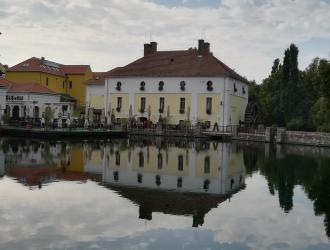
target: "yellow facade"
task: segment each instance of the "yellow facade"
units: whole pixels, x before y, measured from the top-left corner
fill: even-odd
[[[84,104],[86,99],[86,87],[85,82],[90,79],[92,78],[92,72],[90,68],[88,68],[84,74],[68,74],[67,85],[68,85],[66,94],[68,94],[76,99],[80,104]]]
[[[84,170],[84,152],[83,147],[77,146],[73,146],[71,151],[69,164],[67,164],[67,169],[68,171],[77,172],[81,172],[81,174]]]
[[[85,83],[88,79],[92,78],[92,73],[89,67],[84,74],[69,74],[65,77],[66,76],[55,75],[47,73],[42,72],[14,71],[7,71],[5,78],[10,81],[17,83],[37,83],[44,86],[57,93],[67,94],[71,96],[77,100],[78,104],[85,104],[85,98],[86,92]],[[70,89],[70,81],[72,87]]]
[[[148,110],[150,106],[151,111],[151,115],[150,119],[153,123],[157,123],[159,119],[159,115],[160,97],[164,97],[164,110],[161,117],[167,117],[168,107],[170,111],[170,120],[167,122],[177,124],[181,120],[187,120],[187,114],[189,107],[191,110],[191,94],[184,93],[180,94],[173,94],[145,93],[138,93],[134,95],[134,113],[137,114],[137,117],[148,117]],[[180,112],[180,98],[185,98],[185,111],[182,115]],[[146,98],[146,104],[144,113],[140,113],[141,104],[141,100],[142,96]]]
[[[239,124],[239,121],[244,121],[244,118],[245,110],[249,99],[241,97],[232,95],[230,97],[230,124],[235,124],[235,125]]]
[[[90,106],[96,109],[103,109],[104,107],[104,95],[96,94],[90,94],[89,97],[90,102]]]
[[[215,124],[217,122],[219,126],[220,122],[220,106],[221,98],[220,94],[216,94],[206,93],[204,94],[199,94],[198,97],[198,119],[205,121],[210,121],[211,125],[211,126]],[[211,114],[207,114],[206,109],[206,103],[207,98],[212,98],[212,107]]]
[[[210,178],[208,179],[217,178],[219,175],[221,166],[220,162],[220,158],[218,150],[213,150],[211,149],[207,151],[203,151],[196,155],[196,176],[201,177]],[[206,158],[210,159],[209,160],[209,172],[207,169],[206,162]]]
[[[110,97],[110,102],[111,112],[114,111],[115,113],[115,117],[118,118],[126,118],[128,117],[129,109],[129,94],[127,93],[120,93],[116,94],[111,94]],[[120,97],[122,98],[122,103],[121,110],[119,111],[115,110],[117,109],[117,98]]]

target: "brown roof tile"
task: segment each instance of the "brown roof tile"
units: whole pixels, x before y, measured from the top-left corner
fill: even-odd
[[[5,88],[9,88],[12,83],[13,82],[11,82],[6,79],[2,77],[0,77],[0,87]]]
[[[188,49],[190,50],[174,51],[160,51],[143,57],[123,67],[117,68],[111,71],[106,75],[109,77],[148,76],[148,77],[157,76],[167,77],[181,76],[191,76],[195,77],[200,76],[226,76],[246,82],[248,81],[229,67],[215,57],[214,57],[212,53],[200,54],[197,49]]]
[[[18,64],[11,67],[6,71],[11,72],[42,72],[46,73],[60,76],[64,76],[67,74],[84,74],[89,67],[90,69],[90,65],[64,65],[54,62],[46,60],[43,58],[39,58],[33,57],[31,58],[26,60]]]
[[[90,79],[85,82],[88,85],[104,85],[105,83],[105,74],[106,76],[107,72],[93,72],[93,78]]]
[[[66,74],[84,74],[90,66],[88,65],[61,65],[62,72],[64,72]]]
[[[46,87],[36,83],[12,83],[8,91],[10,94],[10,92],[15,93],[29,93],[46,94],[58,94]]]

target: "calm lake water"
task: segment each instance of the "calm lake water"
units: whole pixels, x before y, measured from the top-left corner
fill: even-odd
[[[137,138],[101,141],[42,141],[0,138],[0,249],[224,249],[330,249],[330,149],[290,146],[283,147],[249,143],[223,143],[207,141],[188,141],[184,139],[173,140]]]

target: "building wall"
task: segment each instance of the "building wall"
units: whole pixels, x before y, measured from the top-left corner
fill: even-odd
[[[77,99],[78,104],[82,104],[81,105],[85,104],[86,96],[86,87],[85,82],[90,79],[92,78],[92,73],[90,69],[88,68],[84,74],[76,75],[68,74],[68,88],[67,94],[68,94],[76,99]],[[72,83],[72,88],[70,88],[70,80]]]
[[[196,148],[184,147],[180,148],[176,147],[159,148],[154,146],[149,146],[121,149],[119,145],[115,145],[111,150],[107,145],[104,149],[104,155],[106,159],[104,162],[103,181],[106,183],[113,183],[117,185],[132,186],[191,192],[205,192],[217,194],[224,194],[229,193],[241,187],[245,181],[245,170],[242,151],[236,152],[231,144],[221,144],[214,148],[210,143],[207,150],[196,150]],[[204,161],[206,156],[210,158],[210,166],[209,171],[206,171]],[[163,154],[163,163],[162,168],[158,168],[158,155]],[[143,167],[139,167],[139,154],[143,153],[144,159],[144,163]],[[182,168],[178,169],[178,156],[183,155],[183,163]],[[116,164],[116,154],[120,154],[121,164]],[[182,187],[178,187],[178,181],[180,177],[182,181]],[[205,189],[205,181],[209,181],[209,187]],[[157,176],[160,181],[157,185]],[[114,178],[116,172],[117,179]],[[141,177],[139,183],[139,176]]]
[[[48,88],[57,93],[67,94],[77,99],[78,104],[84,104],[86,97],[86,89],[85,82],[92,78],[92,73],[89,68],[84,74],[68,74],[67,78],[63,76],[59,76],[45,73],[41,72],[6,72],[6,79],[13,82],[18,83],[37,83],[47,87]],[[70,80],[72,83],[72,88],[70,88]],[[48,84],[46,83],[48,78]]]
[[[26,117],[33,118],[33,111],[35,106],[39,107],[39,118],[41,118],[44,111],[46,107],[50,106],[53,113],[53,118],[58,119],[59,115],[63,118],[67,118],[68,116],[73,114],[74,107],[73,103],[65,102],[60,102],[60,96],[58,95],[41,94],[27,93],[17,93],[11,92],[6,95],[11,96],[19,96],[23,97],[23,100],[7,100],[6,103],[10,108],[10,116],[12,116],[12,111],[15,106],[19,106],[19,117],[24,117],[24,105],[26,108]],[[63,106],[68,106],[67,114],[63,114],[62,109]]]
[[[92,108],[97,109],[103,109],[104,107],[104,85],[86,85],[86,104]]]
[[[127,93],[114,93],[109,95],[109,103],[108,108],[109,106],[111,110],[105,108],[106,112],[114,112],[116,118],[128,118],[129,114],[129,94]],[[122,107],[120,111],[119,113],[116,109],[117,107],[117,99],[118,97],[122,97]]]
[[[129,100],[125,107],[123,101],[123,111],[116,117],[128,117],[129,105],[132,105],[134,117],[141,117],[139,110],[140,106],[140,99],[142,96],[146,97],[146,112],[150,104],[152,110],[151,119],[154,122],[158,121],[159,115],[159,97],[165,96],[165,109],[162,115],[166,115],[168,105],[170,108],[170,123],[176,124],[181,120],[187,119],[187,113],[183,114],[179,113],[179,97],[185,97],[186,101],[185,108],[190,107],[190,120],[193,124],[200,120],[210,121],[212,126],[216,122],[220,125],[237,125],[240,117],[244,118],[245,109],[248,99],[248,88],[247,84],[241,82],[227,77],[162,77],[124,77],[122,78],[107,78],[105,82],[105,93],[106,93],[104,106],[106,111],[116,107],[116,103],[112,97],[124,96],[122,97]],[[206,97],[212,97],[212,115],[206,114]],[[207,81],[213,81],[213,91],[207,90]],[[145,91],[140,91],[140,82],[145,81]],[[180,88],[180,81],[185,81],[185,89],[183,92]],[[162,91],[158,90],[160,81],[164,81],[164,86]],[[116,87],[119,80],[121,83],[121,89],[118,91]],[[231,111],[230,106],[234,106],[236,111]],[[147,112],[143,116],[148,117]],[[243,87],[246,92],[243,94]],[[234,84],[237,91],[234,90]]]
[[[63,86],[63,82],[65,82],[65,77],[39,72],[7,72],[6,75],[6,79],[13,82],[18,83],[37,83],[44,86],[57,93],[66,93],[66,84],[64,84],[64,89]],[[47,78],[48,80],[48,86],[47,83]]]
[[[1,118],[1,117],[3,114],[6,107],[6,100],[7,88],[1,88],[0,86],[0,120]]]
[[[221,103],[222,101],[220,92],[219,94],[205,93],[201,93],[203,94],[198,94],[198,115],[199,119],[206,121],[211,121],[211,125],[217,122],[219,125],[222,119],[220,116],[221,112]],[[206,109],[206,103],[207,98],[212,98],[212,109],[211,114],[207,114]]]

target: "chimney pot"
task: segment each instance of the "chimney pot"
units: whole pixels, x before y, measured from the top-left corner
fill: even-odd
[[[205,40],[202,39],[198,40],[198,51],[200,54],[203,53],[204,45],[204,41]]]

